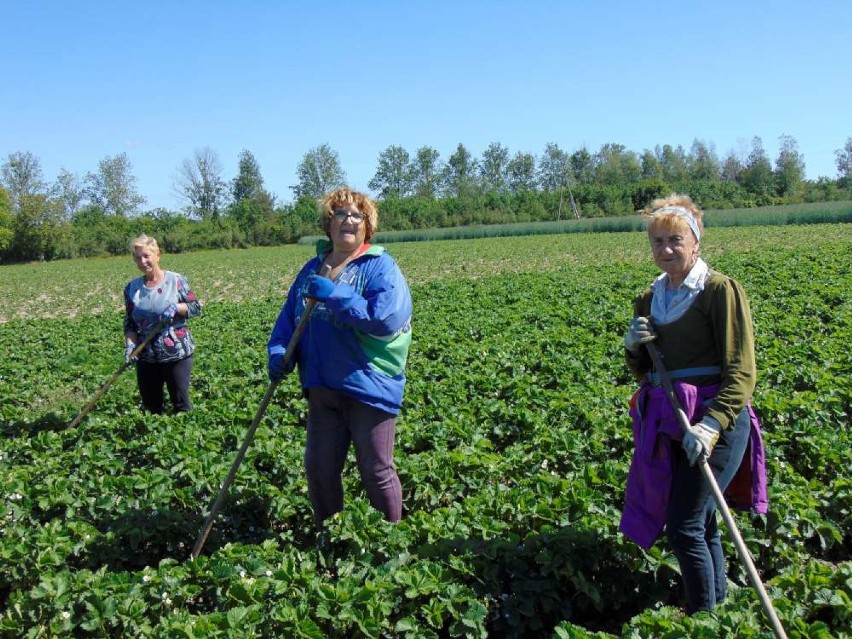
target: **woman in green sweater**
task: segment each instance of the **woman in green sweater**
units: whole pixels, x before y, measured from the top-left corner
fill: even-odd
[[[705,455],[723,492],[741,466],[753,429],[759,438],[759,427],[749,404],[757,380],[751,311],[744,290],[738,282],[710,268],[698,254],[703,231],[703,213],[687,195],[674,195],[654,201],[648,212],[648,235],[653,257],[662,274],[634,302],[634,317],[624,338],[626,363],[638,379],[643,380],[634,414],[634,432],[646,434],[654,427],[659,434],[656,445],[671,459],[671,474],[667,482],[657,482],[644,489],[652,501],[657,498],[668,539],[681,568],[688,615],[700,610],[710,610],[726,596],[727,580],[712,491],[695,463]],[[644,344],[653,340],[664,360],[666,367],[679,390],[693,396],[689,431],[683,434],[677,426],[669,430],[663,425],[673,414],[664,395],[648,392],[660,383]],[[648,476],[642,477],[642,462],[635,453],[626,497],[630,506],[632,484],[648,483]],[[666,405],[652,405],[651,397],[662,397]],[[632,509],[630,518],[640,519]],[[646,541],[653,542],[653,531]]]

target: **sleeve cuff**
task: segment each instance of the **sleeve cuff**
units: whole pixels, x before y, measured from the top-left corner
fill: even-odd
[[[700,421],[708,427],[720,432],[723,430],[721,423],[715,418],[706,414]]]
[[[271,345],[267,347],[268,356],[272,356],[278,354],[282,354],[282,355],[286,352],[286,348],[282,345],[277,344],[275,345]]]

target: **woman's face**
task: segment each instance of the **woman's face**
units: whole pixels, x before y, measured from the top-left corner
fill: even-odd
[[[134,260],[139,270],[146,275],[155,273],[158,268],[160,256],[159,252],[149,247],[142,246],[134,248]]]
[[[697,261],[699,244],[695,236],[687,226],[673,228],[666,228],[658,225],[648,228],[649,239],[655,263],[664,272],[668,274],[671,282],[676,286],[681,284]]]
[[[347,252],[356,250],[362,246],[366,238],[366,216],[360,212],[357,206],[353,204],[348,204],[334,209],[333,214],[329,228],[331,240],[336,250]]]

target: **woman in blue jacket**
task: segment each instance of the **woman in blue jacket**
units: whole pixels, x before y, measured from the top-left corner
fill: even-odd
[[[297,363],[300,382],[308,401],[307,434],[305,468],[315,519],[318,525],[343,508],[342,472],[350,444],[354,444],[361,479],[371,504],[390,521],[399,521],[402,513],[401,486],[393,460],[396,419],[402,403],[405,380],[404,370],[411,337],[412,302],[409,287],[397,264],[382,247],[368,243],[378,225],[377,207],[366,195],[343,187],[327,195],[322,202],[322,225],[328,239],[317,243],[317,254],[301,270],[291,288],[267,345],[269,375],[274,381],[283,378]],[[307,297],[318,301],[299,342],[294,357],[285,365],[284,352],[305,308]]]

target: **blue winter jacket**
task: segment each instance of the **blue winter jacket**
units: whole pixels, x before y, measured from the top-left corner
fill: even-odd
[[[411,338],[412,301],[408,285],[395,261],[381,246],[369,245],[363,253],[348,263],[335,279],[334,291],[327,301],[317,303],[297,346],[295,355],[302,388],[323,387],[344,392],[366,404],[396,415],[401,407],[405,382],[405,365]],[[308,277],[317,272],[331,246],[330,241],[322,240],[317,244],[317,255],[304,266],[291,287],[267,345],[268,355],[283,354],[305,308]]]

